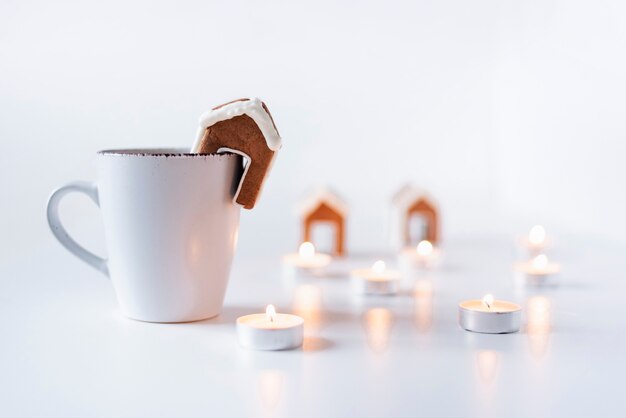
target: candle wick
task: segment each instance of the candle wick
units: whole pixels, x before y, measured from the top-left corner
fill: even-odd
[[[491,310],[491,307],[494,302],[494,299],[492,295],[490,294],[487,295],[486,294],[482,301],[485,306],[486,306],[488,310]]]

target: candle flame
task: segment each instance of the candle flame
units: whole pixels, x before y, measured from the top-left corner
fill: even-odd
[[[427,240],[423,240],[418,243],[416,250],[419,256],[424,256],[422,257],[429,256],[433,251],[433,246],[431,242]]]
[[[546,255],[544,254],[540,254],[533,258],[531,263],[533,268],[538,270],[542,270],[546,268],[548,265],[548,259]]]
[[[386,269],[386,265],[384,261],[380,260],[378,260],[373,264],[372,269],[375,273],[383,273]]]
[[[275,320],[276,314],[276,310],[274,305],[273,304],[269,304],[266,308],[266,317],[268,318],[270,322],[274,322]]]
[[[539,245],[543,244],[546,238],[546,232],[544,227],[540,225],[536,225],[531,228],[531,229],[529,233],[529,242],[534,245]]]
[[[492,294],[488,294],[483,297],[482,302],[488,309],[490,309],[494,302],[494,297]]]
[[[315,246],[310,242],[303,242],[299,247],[299,253],[300,257],[305,258],[312,258],[315,254]]]

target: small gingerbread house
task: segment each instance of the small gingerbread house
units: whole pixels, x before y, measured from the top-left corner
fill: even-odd
[[[440,237],[440,219],[438,207],[433,199],[425,192],[409,184],[401,188],[392,198],[392,217],[391,234],[392,244],[398,248],[417,245],[421,240],[427,240],[434,244],[438,244]]]
[[[228,152],[240,155],[244,158],[245,164],[233,200],[247,209],[252,209],[257,201],[276,154],[282,145],[281,139],[267,106],[259,98],[249,99],[245,98],[233,101],[216,107],[201,115],[195,142],[190,152],[205,154]]]
[[[303,231],[303,241],[308,241],[313,242],[313,231],[318,225],[323,224],[330,225],[334,231],[332,253],[339,256],[345,255],[346,249],[345,243],[346,235],[346,220],[348,208],[344,200],[340,198],[338,194],[327,188],[321,188],[307,195],[299,207]]]

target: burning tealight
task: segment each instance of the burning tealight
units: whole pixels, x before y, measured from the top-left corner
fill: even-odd
[[[237,332],[240,346],[244,348],[258,350],[282,350],[296,348],[301,346],[303,341],[303,335],[304,321],[301,317],[289,314],[277,313],[274,305],[268,305],[265,313],[242,316],[237,319]]]
[[[550,246],[551,241],[544,227],[540,225],[534,225],[530,230],[527,236],[523,238],[522,243],[528,250],[534,253],[540,252],[546,248]]]
[[[327,254],[317,253],[314,245],[310,242],[304,242],[299,246],[299,250],[297,254],[288,254],[283,258],[284,272],[287,277],[309,276],[317,272],[328,265],[331,261],[331,256]]]
[[[517,332],[520,328],[521,322],[521,307],[515,303],[497,300],[491,294],[487,294],[480,300],[474,300],[464,301],[459,304],[459,324],[463,329],[474,332],[496,334]]]
[[[385,262],[380,259],[374,263],[372,267],[368,269],[358,269],[351,272],[352,279],[355,289],[358,293],[365,294],[390,295],[397,293],[401,276],[399,271],[387,269]]]
[[[529,243],[534,246],[544,246],[546,239],[546,232],[544,227],[540,225],[536,225],[531,228],[529,235]]]
[[[422,260],[426,262],[432,259],[435,249],[431,242],[426,240],[424,240],[419,242],[416,248],[417,257]]]
[[[519,278],[533,284],[543,284],[549,276],[555,275],[559,273],[561,268],[558,263],[551,262],[545,254],[539,254],[528,261],[515,264],[514,268]]]
[[[435,248],[431,242],[426,240],[424,240],[419,242],[417,246],[405,248],[398,256],[401,267],[411,269],[429,269],[433,268],[437,265],[440,258],[440,253],[439,249]]]

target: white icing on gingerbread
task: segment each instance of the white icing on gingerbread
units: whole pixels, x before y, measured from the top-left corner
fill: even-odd
[[[390,223],[389,234],[392,245],[400,249],[404,247],[403,234],[407,229],[409,220],[406,214],[411,205],[421,199],[423,199],[431,205],[435,206],[434,200],[427,192],[408,183],[406,184],[392,196],[392,208],[391,215],[389,219]]]
[[[268,113],[263,107],[261,100],[257,98],[254,98],[249,100],[237,101],[223,106],[217,109],[208,111],[201,115],[195,141],[190,153],[197,153],[206,129],[220,122],[245,114],[254,120],[264,137],[269,149],[275,152],[279,150],[282,144],[281,139]]]
[[[339,194],[327,187],[321,187],[308,194],[304,200],[300,202],[297,209],[301,216],[304,218],[317,209],[321,203],[326,203],[339,214],[345,217],[348,213],[348,206],[344,199],[341,198]]]

